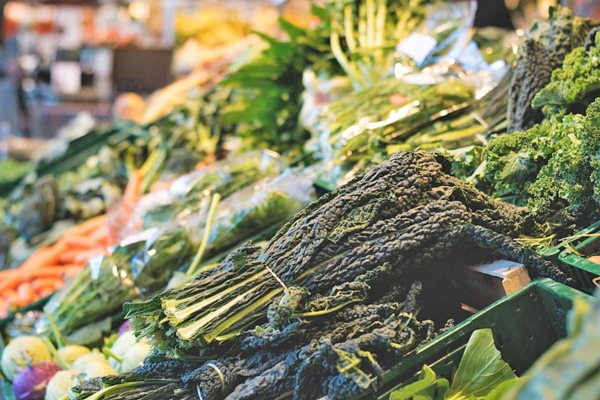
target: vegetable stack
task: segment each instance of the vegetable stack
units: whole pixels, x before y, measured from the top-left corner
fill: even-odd
[[[304,209],[275,235],[265,249],[248,243],[231,253],[219,266],[199,274],[196,280],[182,287],[169,290],[146,301],[125,304],[125,309],[137,337],[150,337],[155,351],[142,368],[130,374],[86,383],[77,389],[82,399],[96,392],[93,398],[147,394],[148,398],[191,397],[198,393],[205,399],[243,399],[274,398],[290,391],[295,399],[313,399],[327,394],[333,399],[373,390],[372,378],[399,361],[402,356],[435,334],[433,322],[414,318],[432,288],[449,290],[439,280],[447,282],[466,265],[500,257],[522,262],[534,273],[564,281],[568,280],[560,271],[510,238],[535,229],[535,224],[524,209],[493,200],[449,174],[451,163],[439,154],[418,151],[394,154],[390,159]],[[247,329],[263,322],[252,332]]]

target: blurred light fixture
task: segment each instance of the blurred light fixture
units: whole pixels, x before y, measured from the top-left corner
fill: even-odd
[[[128,13],[133,19],[141,21],[145,21],[149,18],[150,10],[149,4],[145,1],[134,1],[129,4],[128,9]]]

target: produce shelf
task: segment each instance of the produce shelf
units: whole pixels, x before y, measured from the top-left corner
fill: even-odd
[[[369,395],[361,397],[362,400],[372,399],[385,400],[389,399],[391,392],[415,380],[424,364],[428,365],[440,376],[450,378],[457,367],[472,332],[478,329],[489,328],[493,331],[495,342],[503,357],[518,374],[522,374],[555,342],[566,335],[566,314],[571,308],[575,298],[589,298],[587,294],[546,278],[533,281],[525,287],[509,296],[499,300],[443,334],[421,346],[412,353],[408,354],[404,360],[384,374],[376,383],[378,390],[377,396]]]

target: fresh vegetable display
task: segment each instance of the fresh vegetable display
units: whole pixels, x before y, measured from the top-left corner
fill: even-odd
[[[276,234],[265,249],[252,245],[243,246],[231,253],[221,265],[200,273],[195,281],[181,287],[168,290],[146,301],[126,304],[125,309],[137,338],[150,337],[158,361],[152,361],[130,374],[115,379],[109,378],[78,388],[81,397],[125,392],[133,396],[136,390],[152,391],[153,396],[168,396],[176,391],[183,396],[192,396],[196,385],[203,396],[214,398],[246,398],[275,397],[292,390],[295,398],[313,398],[324,395],[340,398],[372,389],[370,376],[377,374],[396,360],[435,333],[433,321],[418,321],[410,314],[420,301],[435,293],[436,279],[427,280],[424,271],[433,271],[443,258],[448,272],[437,271],[443,276],[462,266],[501,255],[525,263],[534,273],[569,281],[563,273],[509,238],[526,231],[529,224],[525,210],[489,199],[468,185],[448,174],[451,164],[441,156],[424,152],[398,154],[305,209]],[[220,385],[219,375],[224,375],[226,385]],[[392,303],[399,298],[408,298],[404,303]],[[228,354],[232,352],[238,355],[235,362]],[[323,336],[321,340],[311,343],[311,339]],[[262,326],[250,331],[258,322]],[[416,275],[421,282],[413,283]]]
[[[201,70],[167,88],[142,117],[109,122],[110,140],[82,150],[81,158],[62,157],[52,169],[28,175],[10,195],[0,199],[0,317],[1,387],[7,400],[264,399],[296,400],[447,399],[596,398],[599,353],[594,349],[597,299],[589,305],[577,301],[569,322],[569,334],[520,378],[503,359],[506,340],[495,331],[498,318],[476,331],[470,324],[489,317],[479,309],[540,277],[581,288],[580,268],[562,261],[572,242],[572,233],[599,219],[598,161],[600,25],[561,7],[550,8],[549,19],[522,33],[474,28],[475,3],[410,0],[331,0],[312,5],[313,23],[303,29],[281,19],[279,35],[256,34],[251,48],[227,68]],[[452,360],[462,359],[454,373],[441,373],[425,354],[435,346],[444,346]],[[504,315],[510,319],[544,292],[533,291]],[[486,304],[471,304],[474,284],[490,295]],[[460,337],[460,353],[445,340],[467,328],[472,337]],[[416,379],[398,382],[389,374],[404,370],[412,376],[423,365]],[[560,300],[546,307],[558,314],[568,311]],[[545,247],[566,237],[554,253]],[[584,273],[588,284],[594,271],[588,264]],[[164,92],[179,94],[163,103]],[[562,336],[558,325],[550,343]]]

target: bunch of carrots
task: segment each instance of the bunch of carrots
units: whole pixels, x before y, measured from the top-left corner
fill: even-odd
[[[63,287],[67,280],[80,272],[94,255],[108,255],[108,247],[118,242],[118,237],[115,233],[116,226],[115,221],[109,221],[109,216],[105,214],[93,218],[68,230],[55,244],[37,249],[28,259],[15,269],[0,271],[0,319],[5,318],[12,311],[29,305]],[[142,176],[139,170],[134,170],[130,177],[118,210],[121,219],[132,212],[135,204],[141,196]]]

